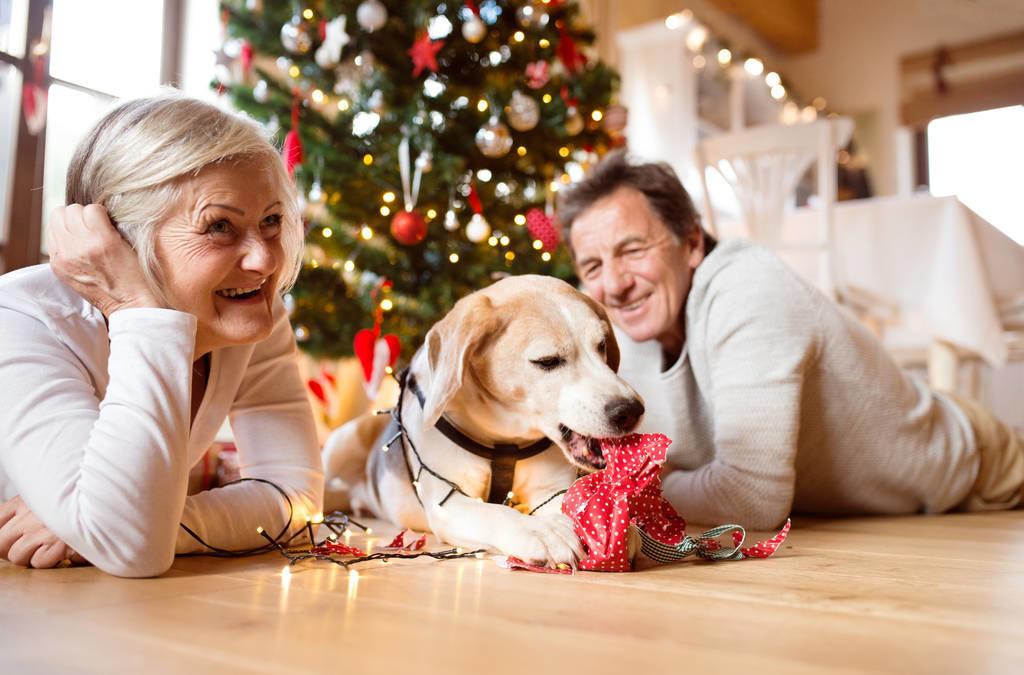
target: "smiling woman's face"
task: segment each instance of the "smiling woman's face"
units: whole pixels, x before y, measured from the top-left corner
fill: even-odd
[[[194,176],[182,179],[182,200],[159,227],[156,244],[156,256],[162,271],[163,290],[172,308],[196,315],[198,322],[195,353],[197,357],[218,348],[258,342],[270,334],[273,323],[271,310],[284,260],[281,236],[283,212],[280,192],[268,163],[271,158],[255,158],[209,165]]]

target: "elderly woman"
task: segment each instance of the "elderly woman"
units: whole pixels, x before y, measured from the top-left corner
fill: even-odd
[[[256,528],[281,529],[291,513],[293,530],[321,508],[323,483],[313,419],[295,361],[296,346],[279,294],[294,281],[301,259],[302,233],[293,187],[274,149],[256,124],[199,101],[171,95],[125,102],[102,119],[79,146],[67,172],[67,206],[52,213],[49,230],[51,263],[0,276],[0,502],[0,556],[18,565],[47,568],[78,555],[111,575],[151,577],[167,571],[176,555],[216,549],[248,549],[265,545]],[[227,416],[236,438],[242,478],[258,478],[187,497],[188,470],[202,457]]]

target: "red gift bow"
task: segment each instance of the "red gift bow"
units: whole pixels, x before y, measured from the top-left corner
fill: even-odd
[[[574,520],[575,530],[589,556],[579,564],[579,569],[597,571],[629,571],[631,567],[627,545],[629,527],[634,524],[641,532],[643,549],[646,553],[654,545],[666,556],[653,558],[665,562],[705,550],[718,553],[709,559],[736,559],[744,557],[768,557],[783,543],[789,530],[789,524],[772,539],[741,550],[743,534],[740,526],[730,525],[715,529],[732,534],[736,553],[717,550],[721,547],[711,537],[694,539],[686,535],[686,522],[662,495],[660,487],[660,469],[666,458],[666,451],[672,440],[661,434],[635,434],[621,438],[601,440],[601,446],[607,463],[606,468],[576,481],[563,498],[562,512]]]

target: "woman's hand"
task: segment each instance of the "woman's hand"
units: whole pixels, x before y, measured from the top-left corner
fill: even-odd
[[[137,307],[159,307],[146,280],[135,252],[114,227],[103,205],[93,204],[84,206],[73,204],[65,207],[58,207],[51,213],[48,230],[48,243],[51,266],[58,278],[108,317],[119,309]]]
[[[52,568],[67,560],[77,564],[87,562],[49,530],[29,509],[19,495],[0,505],[0,559],[5,559],[16,565],[35,568]]]

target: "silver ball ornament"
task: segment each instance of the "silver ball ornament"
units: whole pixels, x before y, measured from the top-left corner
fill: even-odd
[[[294,54],[304,55],[309,52],[312,47],[313,42],[312,33],[310,25],[302,21],[297,14],[292,20],[283,25],[280,36],[282,43],[286,50]]]
[[[490,158],[498,158],[508,154],[513,144],[513,139],[507,126],[498,120],[497,116],[493,116],[488,122],[479,129],[475,136],[475,141],[482,154]]]
[[[356,16],[358,24],[365,30],[371,33],[381,28],[386,24],[388,17],[387,11],[383,4],[377,0],[366,0],[358,6]]]
[[[535,99],[517,90],[513,92],[511,100],[509,104],[508,117],[509,123],[516,131],[528,131],[534,128],[538,124],[540,117],[540,108]]]

